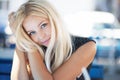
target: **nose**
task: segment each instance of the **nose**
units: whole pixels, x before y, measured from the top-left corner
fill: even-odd
[[[39,31],[37,37],[38,41],[40,42],[44,40],[45,38],[45,33],[41,31]]]

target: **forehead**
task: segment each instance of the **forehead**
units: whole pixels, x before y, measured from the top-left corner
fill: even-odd
[[[28,27],[33,26],[37,26],[40,22],[44,21],[42,22],[47,21],[49,20],[46,18],[34,15],[30,15],[26,17],[23,21],[23,27],[27,27],[30,26]]]
[[[28,16],[23,20],[23,24],[30,22],[42,21],[43,20],[47,20],[49,19],[39,16],[34,15],[30,15]]]

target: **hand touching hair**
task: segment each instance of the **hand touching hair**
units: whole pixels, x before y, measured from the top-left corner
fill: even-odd
[[[15,33],[15,28],[13,27],[15,19],[15,12],[11,12],[8,16],[9,25],[13,33]]]

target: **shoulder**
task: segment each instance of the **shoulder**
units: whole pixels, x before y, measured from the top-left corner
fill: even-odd
[[[92,38],[83,37],[75,36],[71,36],[72,42],[72,44],[73,52],[77,50],[78,48],[83,46],[83,45],[87,48],[91,48],[89,47],[93,48],[92,47],[94,48],[96,45],[96,44],[95,40],[91,39]]]

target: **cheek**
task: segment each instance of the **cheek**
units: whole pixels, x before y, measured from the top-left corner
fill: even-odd
[[[31,38],[33,42],[38,43],[37,38],[35,36],[31,36],[33,37],[29,37]]]
[[[47,34],[45,35],[51,36],[51,27],[48,27],[45,32]]]

